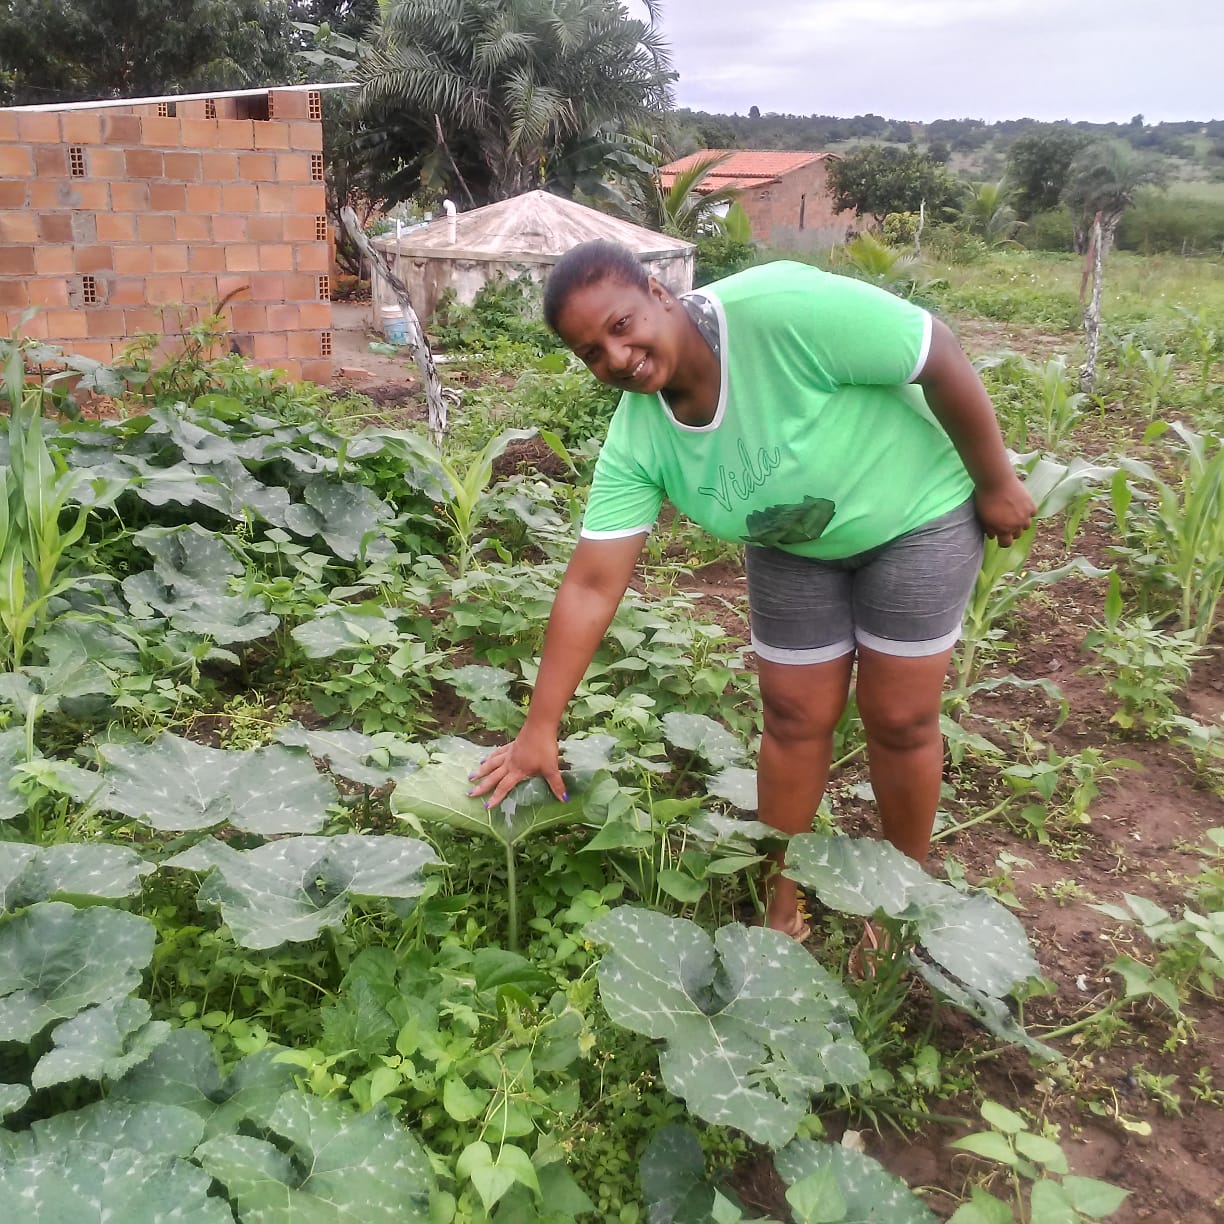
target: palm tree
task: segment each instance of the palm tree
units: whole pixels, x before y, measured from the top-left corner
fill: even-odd
[[[548,162],[564,155],[566,145],[603,123],[629,122],[668,108],[674,75],[651,0],[646,21],[630,19],[617,0],[386,0],[361,70],[361,102],[375,141],[402,163],[401,190],[406,195],[423,170],[475,203],[506,198],[542,182]]]
[[[1164,184],[1163,169],[1148,159],[1141,158],[1120,141],[1096,142],[1084,148],[1072,161],[1063,197],[1072,210],[1077,250],[1089,256],[1081,286],[1081,300],[1091,271],[1092,293],[1085,315],[1085,359],[1079,374],[1079,390],[1088,395],[1094,391],[1099,343],[1104,260],[1112,246],[1118,225],[1141,186]]]
[[[1063,195],[1073,214],[1077,252],[1087,252],[1096,215],[1100,215],[1102,256],[1107,255],[1112,246],[1117,228],[1124,213],[1133,203],[1137,191],[1144,186],[1163,186],[1166,174],[1160,165],[1135,153],[1130,146],[1120,141],[1099,141],[1085,147],[1072,161]]]
[[[975,185],[968,194],[961,210],[961,221],[969,232],[984,240],[989,246],[1001,246],[1014,243],[1016,234],[1022,224],[1010,202],[1010,193],[1001,180],[997,183],[983,183]]]
[[[723,215],[738,199],[738,190],[731,188],[721,188],[704,192],[700,190],[708,175],[731,156],[730,152],[699,158],[683,171],[676,173],[670,186],[665,187],[657,170],[640,188],[634,211],[636,219],[642,224],[672,236],[693,241],[696,237],[723,232]]]

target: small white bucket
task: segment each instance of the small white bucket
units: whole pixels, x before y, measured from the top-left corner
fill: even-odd
[[[382,329],[385,340],[390,344],[401,345],[406,344],[406,322],[402,309],[398,306],[383,306],[381,310]]]

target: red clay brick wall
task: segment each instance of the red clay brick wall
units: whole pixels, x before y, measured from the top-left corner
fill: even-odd
[[[800,228],[801,212],[803,230],[826,231],[833,227],[855,226],[856,218],[852,211],[839,213],[834,210],[827,183],[826,162],[822,159],[810,162],[782,176],[780,180],[765,187],[748,189],[741,193],[740,202],[751,221],[754,238],[766,244],[781,245],[785,238]]]
[[[274,90],[267,96],[270,120],[235,117],[264,107],[263,97],[176,103],[174,117],[159,115],[157,105],[50,112],[0,111],[0,329],[11,334],[28,306],[40,309],[21,331],[107,362],[140,334],[162,334],[164,351],[174,351],[176,334],[229,299],[224,311],[235,347],[261,365],[286,369],[291,376],[327,382],[331,375],[330,245],[327,234],[317,93]]]

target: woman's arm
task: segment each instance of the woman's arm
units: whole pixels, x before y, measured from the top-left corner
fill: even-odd
[[[923,390],[928,405],[953,442],[975,486],[975,501],[978,514],[986,533],[1006,547],[1029,526],[1037,508],[1010,464],[990,398],[975,370],[948,327],[935,318],[928,357],[916,381]]]
[[[548,624],[541,664],[526,720],[515,740],[494,750],[474,773],[473,795],[489,795],[486,806],[495,808],[518,783],[532,776],[542,776],[558,800],[566,797],[558,763],[558,732],[564,710],[585,673],[627,587],[647,534],[609,540],[581,539],[567,567]]]

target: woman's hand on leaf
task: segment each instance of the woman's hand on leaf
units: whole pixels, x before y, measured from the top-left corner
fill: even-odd
[[[568,798],[560,771],[558,745],[555,735],[534,733],[524,727],[516,739],[493,750],[480,764],[470,777],[475,784],[468,794],[473,797],[488,795],[485,808],[497,807],[519,783],[535,776],[542,777],[555,797],[564,803]]]

